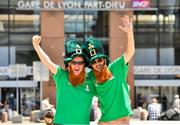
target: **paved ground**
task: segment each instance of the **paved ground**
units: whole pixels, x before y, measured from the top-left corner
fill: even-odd
[[[180,121],[132,121],[130,125],[180,125]]]
[[[180,121],[132,121],[130,125],[180,125]],[[24,122],[21,124],[13,124],[10,122],[6,122],[8,123],[0,123],[0,125],[45,125],[45,123],[28,123]],[[90,125],[94,125],[96,124],[92,124]]]
[[[180,121],[141,121],[137,119],[133,119],[132,118],[131,123],[130,125],[180,125]],[[1,123],[0,121],[0,125],[45,125],[45,123],[37,123],[29,122],[29,119],[27,118],[23,118],[23,123],[19,124],[15,123],[17,124],[14,123],[14,124],[10,121],[9,121],[5,123]],[[91,125],[95,125],[97,124],[91,123]]]

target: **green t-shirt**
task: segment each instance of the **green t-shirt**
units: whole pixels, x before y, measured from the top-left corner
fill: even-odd
[[[97,93],[100,103],[100,107],[102,114],[102,116],[100,120],[102,122],[106,122],[115,120],[123,117],[132,115],[133,114],[130,103],[130,99],[128,85],[126,81],[126,79],[128,71],[128,65],[125,64],[124,56],[121,56],[121,57],[112,62],[108,67],[112,74],[113,75],[111,79],[101,84],[97,84],[95,81],[95,77],[92,70],[90,73],[93,80],[94,78],[94,81]]]
[[[89,124],[90,122],[89,115],[90,117],[90,110],[92,99],[92,98],[96,93],[94,85],[92,81],[89,76],[86,75],[86,79],[84,83],[75,87],[70,84],[68,78],[68,73],[65,69],[64,71],[60,66],[58,66],[58,70],[57,72],[53,77],[55,81],[56,87],[56,112],[54,120],[54,123],[59,124]]]

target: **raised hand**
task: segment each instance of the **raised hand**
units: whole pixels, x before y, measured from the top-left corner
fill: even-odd
[[[41,40],[41,36],[37,35],[34,35],[32,38],[32,42],[34,47],[38,46],[40,44]]]
[[[126,15],[122,18],[123,22],[123,26],[118,26],[118,28],[119,28],[125,32],[127,33],[133,30],[132,19],[128,16]]]

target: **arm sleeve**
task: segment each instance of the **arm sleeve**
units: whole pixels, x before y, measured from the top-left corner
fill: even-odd
[[[109,65],[109,67],[110,71],[114,73],[115,74],[123,73],[125,78],[127,77],[128,69],[128,64],[125,63],[125,59],[124,54],[122,56],[118,58]]]
[[[64,70],[59,66],[58,65],[56,74],[52,74],[52,76],[54,80],[56,85],[58,84],[56,83],[60,83],[57,81],[60,81],[58,80],[64,76]]]

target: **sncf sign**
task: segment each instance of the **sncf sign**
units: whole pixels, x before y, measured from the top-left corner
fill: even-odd
[[[132,3],[132,7],[135,8],[148,8],[150,5],[150,0],[133,0]]]

